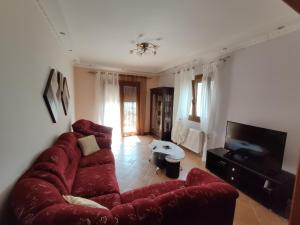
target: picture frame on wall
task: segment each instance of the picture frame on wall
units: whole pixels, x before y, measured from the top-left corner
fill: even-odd
[[[58,108],[57,93],[58,87],[57,76],[55,76],[55,69],[51,69],[50,72],[46,85],[43,95],[44,100],[50,115],[53,123],[56,123],[58,119]]]
[[[57,73],[57,77],[58,87],[56,96],[57,96],[58,101],[62,100],[61,99],[61,96],[63,92],[63,75],[62,73],[58,71]]]
[[[61,97],[63,108],[65,115],[69,114],[68,113],[69,105],[70,94],[69,93],[67,81],[66,77],[64,77],[63,80],[63,91]]]

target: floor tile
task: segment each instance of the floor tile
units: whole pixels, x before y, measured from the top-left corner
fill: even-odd
[[[116,161],[116,172],[121,192],[123,192],[148,185],[169,180],[171,180],[164,173],[164,171],[155,172],[156,168],[152,161],[148,162],[152,152],[147,145],[154,139],[150,136],[130,136],[132,137],[127,137],[113,143],[112,148]],[[287,225],[289,221],[275,214],[240,191],[240,195],[237,202],[234,221],[234,225]],[[205,170],[205,163],[201,161],[201,159],[199,155],[188,150],[185,150],[186,156],[181,163],[182,168],[179,179],[185,179],[190,169],[197,167]]]

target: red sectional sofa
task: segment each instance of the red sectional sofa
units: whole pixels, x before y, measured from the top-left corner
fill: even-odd
[[[123,193],[120,193],[115,173],[114,157],[110,148],[104,148],[94,154],[84,157],[77,145],[77,140],[82,134],[71,132],[61,135],[52,147],[42,152],[25,174],[20,178],[13,189],[11,196],[11,207],[18,224],[27,225],[148,225],[157,225],[161,224],[168,225],[232,225],[236,200],[238,194],[234,188],[216,177],[198,169],[191,169],[186,180],[173,180],[158,184],[155,184]],[[62,196],[68,194],[88,198],[106,206],[109,210],[69,204],[65,202]]]

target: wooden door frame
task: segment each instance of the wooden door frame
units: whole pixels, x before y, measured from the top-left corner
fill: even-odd
[[[293,198],[292,203],[291,211],[289,221],[289,225],[298,225],[300,220],[300,158],[299,156],[298,164],[298,168],[296,176],[296,181],[295,181]]]
[[[140,121],[139,122],[140,116],[140,82],[132,81],[124,81],[120,80],[119,83],[120,100],[121,122],[121,130],[122,136],[124,136],[123,127],[123,121],[124,117],[123,113],[124,107],[123,108],[124,98],[124,94],[122,90],[122,87],[125,86],[132,86],[137,88],[137,107],[136,112],[137,110],[136,128],[137,132],[135,134],[131,133],[133,134],[131,135],[135,135],[140,133],[140,125],[139,127]]]

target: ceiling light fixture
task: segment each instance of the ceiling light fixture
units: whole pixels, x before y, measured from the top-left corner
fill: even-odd
[[[140,34],[137,39],[136,41],[131,41],[131,43],[135,44],[135,48],[130,50],[130,54],[135,54],[140,56],[145,55],[155,55],[157,54],[157,50],[160,46],[157,44],[153,42],[162,40],[162,38],[158,38],[151,40],[141,40],[141,38],[145,35],[141,34]]]

